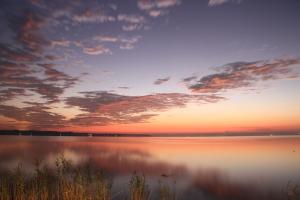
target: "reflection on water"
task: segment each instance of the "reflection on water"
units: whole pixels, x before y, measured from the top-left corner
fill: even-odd
[[[289,181],[295,184],[300,184],[300,137],[236,137],[224,138],[220,137],[208,138],[103,138],[61,137],[57,138],[51,137],[0,137],[0,171],[13,170],[20,162],[27,172],[32,172],[35,161],[39,160],[44,164],[54,167],[57,156],[62,154],[76,166],[87,162],[94,168],[103,170],[113,176],[113,190],[122,196],[122,185],[127,184],[130,176],[135,172],[145,173],[149,187],[155,190],[160,182],[167,183],[175,190],[179,199],[286,199],[283,194]]]

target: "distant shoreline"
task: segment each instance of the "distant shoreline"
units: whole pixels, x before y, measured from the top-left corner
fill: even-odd
[[[148,134],[142,133],[95,133],[73,132],[69,132],[47,131],[25,130],[0,130],[0,136],[54,136],[59,137],[61,136],[66,137],[70,136],[85,137],[214,137],[247,136],[300,136],[300,133],[292,132],[284,132],[286,133],[278,132],[272,132],[274,133],[266,132],[262,132],[256,133],[258,132],[236,133],[232,133],[228,132],[224,133],[146,133]]]

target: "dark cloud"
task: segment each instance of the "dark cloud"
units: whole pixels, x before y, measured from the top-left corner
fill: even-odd
[[[15,97],[20,95],[25,96],[26,94],[26,90],[21,88],[10,88],[6,89],[0,90],[0,103],[6,101],[14,99]]]
[[[170,79],[170,77],[165,77],[167,78],[160,78],[154,81],[155,86],[156,85],[160,85],[164,83],[169,81]]]
[[[14,97],[25,94],[25,91],[30,91],[35,92],[39,94],[50,103],[58,101],[61,94],[63,94],[64,90],[74,85],[78,80],[78,79],[65,74],[65,73],[55,70],[51,64],[40,64],[39,66],[44,67],[44,74],[46,78],[38,78],[36,70],[30,66],[25,64],[20,64],[8,62],[0,62],[0,86],[4,89],[0,89],[2,99],[9,99],[7,96],[11,97],[13,90]]]
[[[0,45],[0,84],[1,100],[8,100],[12,98],[12,94],[15,97],[34,92],[40,95],[45,100],[51,103],[59,101],[59,96],[64,93],[65,89],[73,86],[78,80],[78,78],[72,77],[56,69],[54,63],[57,59],[57,56],[49,54],[46,49],[51,46],[50,41],[41,33],[47,24],[46,17],[38,12],[25,8],[17,14],[8,13],[7,19],[11,25],[9,27],[15,34],[8,43],[1,40]]]
[[[38,53],[39,55],[45,46],[49,45],[49,41],[47,41],[40,32],[40,30],[43,24],[43,20],[33,13],[31,12],[25,15],[25,20],[22,24],[18,35],[18,39],[20,43],[24,45],[24,47],[29,49],[31,52]]]
[[[127,90],[131,88],[126,86],[125,86],[121,86],[117,88],[122,89]]]
[[[174,107],[184,107],[187,103],[192,102],[203,103],[210,102],[212,103],[225,99],[214,95],[192,95],[177,93],[163,93],[140,96],[128,96],[105,92],[82,92],[83,97],[70,97],[66,99],[66,104],[70,106],[76,106],[86,113],[79,115],[71,120],[71,123],[83,125],[102,125],[126,123],[138,123],[147,122],[152,117],[157,115],[157,112],[165,111]]]
[[[0,113],[1,115],[9,118],[14,119],[20,122],[25,122],[29,123],[27,129],[36,129],[34,130],[60,128],[65,127],[65,117],[56,113],[50,112],[49,110],[50,108],[42,104],[36,103],[32,103],[30,106],[21,108],[15,107],[17,106],[0,105]]]
[[[189,76],[191,77],[187,77],[181,80],[183,81],[181,82],[188,83],[197,79],[197,76]]]
[[[46,79],[44,79],[45,81],[54,82],[61,82],[63,83],[62,88],[67,88],[71,87],[76,84],[77,81],[79,81],[79,79],[66,74],[66,73],[59,71],[53,67],[56,66],[50,63],[45,63],[43,64],[39,64],[40,66],[44,68],[44,74],[46,75]]]
[[[194,92],[201,93],[215,93],[223,91],[230,89],[253,86],[257,82],[261,81],[282,79],[295,78],[299,77],[299,74],[295,73],[293,70],[295,66],[300,64],[300,59],[284,58],[279,59],[267,61],[245,62],[241,62],[231,63],[217,69],[220,72],[205,76],[195,82],[188,84],[188,88]],[[189,80],[185,82],[191,82],[190,77],[183,80]]]

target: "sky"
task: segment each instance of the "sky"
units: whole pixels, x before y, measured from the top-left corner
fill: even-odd
[[[121,0],[0,0],[0,129],[45,130],[84,132],[153,133],[192,133],[257,132],[300,132],[300,0]]]

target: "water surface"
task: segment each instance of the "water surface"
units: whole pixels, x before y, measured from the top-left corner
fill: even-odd
[[[160,183],[168,184],[176,192],[178,199],[253,199],[257,198],[266,199],[283,199],[289,182],[295,185],[300,183],[300,137],[190,137],[164,137],[140,137],[136,138],[124,137],[51,137],[1,136],[0,141],[0,171],[12,170],[20,163],[28,173],[33,172],[35,160],[39,160],[44,164],[54,168],[56,158],[62,154],[76,166],[87,162],[94,168],[100,169],[109,174],[113,177],[113,189],[116,199],[126,195],[125,189],[133,173],[145,174],[149,188],[154,192]]]

